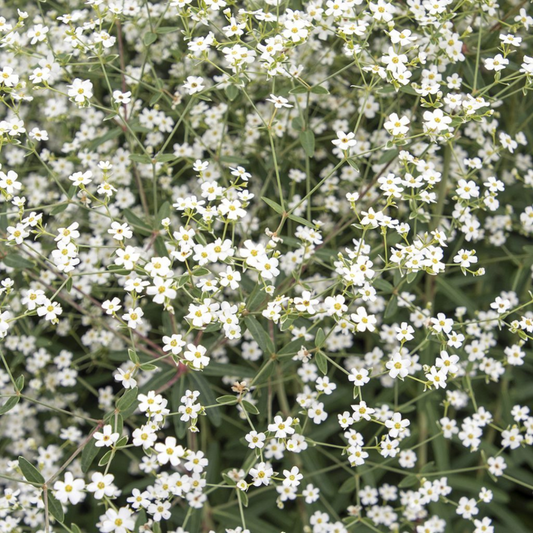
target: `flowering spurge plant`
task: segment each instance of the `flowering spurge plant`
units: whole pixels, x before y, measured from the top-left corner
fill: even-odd
[[[533,227],[533,98],[532,12],[529,2],[384,0],[229,2],[225,0],[3,2],[0,23],[0,116],[1,389],[0,532],[213,532],[258,533],[303,532],[528,533],[533,527],[531,516],[533,423],[531,379]]]

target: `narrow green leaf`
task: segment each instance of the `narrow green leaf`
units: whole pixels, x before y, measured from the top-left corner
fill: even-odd
[[[92,439],[84,446],[81,456],[81,468],[84,473],[87,473],[92,463],[97,455],[99,451],[99,447],[96,447],[96,442],[94,438],[90,438]]]
[[[245,400],[242,400],[241,404],[244,409],[249,413],[252,414],[257,415],[259,414],[259,410],[251,403]]]
[[[201,393],[203,400],[202,404],[207,405],[213,405],[216,401],[210,384],[202,374],[198,372],[189,372],[187,375],[193,386],[196,385],[196,389]],[[218,409],[207,409],[207,415],[210,420],[216,427],[220,426],[222,420],[220,410]]]
[[[230,101],[234,101],[237,97],[239,93],[239,90],[237,86],[233,84],[229,84],[225,89],[226,96],[227,96]]]
[[[279,204],[272,200],[268,198],[262,196],[262,200],[279,214],[283,214],[283,208]]]
[[[306,131],[301,131],[299,135],[300,142],[306,154],[309,158],[313,157],[315,149],[315,137],[313,131],[309,129],[304,130]]]
[[[388,318],[392,316],[396,313],[398,306],[398,299],[396,295],[393,295],[389,301],[385,310],[384,317],[384,318]]]
[[[16,390],[20,392],[23,390],[24,384],[24,376],[22,375],[20,375],[15,382],[15,386]]]
[[[346,493],[350,493],[355,491],[356,487],[356,481],[355,477],[350,477],[341,485],[338,492],[343,494]]]
[[[47,496],[48,502],[48,508],[49,512],[57,521],[62,523],[64,520],[64,516],[63,509],[61,504],[55,497],[49,489]]]
[[[275,352],[275,347],[273,342],[269,335],[258,321],[257,319],[251,316],[245,316],[245,323],[253,338],[259,345],[262,350],[265,354],[270,355]]]
[[[318,85],[311,88],[311,93],[316,94],[329,94],[329,91],[325,87]]]
[[[319,328],[316,334],[315,339],[315,347],[319,348],[323,346],[324,342],[325,342],[326,336],[322,328]]]
[[[7,266],[11,268],[20,269],[31,269],[35,267],[35,264],[31,261],[25,258],[20,255],[15,253],[11,253],[3,259],[3,263]]]
[[[155,157],[155,161],[165,163],[163,162],[168,162],[176,160],[177,158],[174,154],[170,154],[168,153],[166,154],[159,154]]]
[[[135,227],[143,229],[151,233],[151,227],[143,220],[136,215],[129,209],[124,209],[123,213],[127,221]]]
[[[325,356],[322,352],[318,351],[315,356],[315,361],[318,367],[322,374],[327,374],[328,368],[328,362]]]
[[[130,154],[129,159],[132,161],[147,164],[151,164],[152,162],[149,156],[142,154]]]
[[[122,397],[117,401],[116,406],[119,411],[124,411],[130,407],[133,403],[137,401],[137,396],[138,398],[139,391],[137,387],[130,389],[125,391]]]
[[[43,484],[46,482],[40,471],[23,457],[18,457],[18,463],[23,475],[25,479],[34,483]]]
[[[238,398],[234,396],[230,395],[224,395],[217,398],[216,397],[216,402],[222,405],[230,405],[235,404],[238,402]]]
[[[169,217],[170,216],[171,208],[169,201],[165,201],[161,206],[157,214],[156,219],[156,226],[160,226],[162,220]]]
[[[157,39],[157,34],[156,34],[152,32],[149,32],[145,33],[143,39],[143,43],[146,45],[144,46],[149,46],[154,43]]]
[[[372,281],[372,285],[377,289],[382,291],[387,294],[393,293],[394,289],[394,288],[392,284],[382,278],[377,278],[373,280]]]
[[[398,485],[399,488],[405,488],[409,487],[414,486],[419,483],[419,480],[417,476],[413,474],[406,476]]]
[[[131,361],[135,364],[137,364],[140,362],[139,357],[135,351],[131,349],[128,349],[128,356]]]
[[[104,454],[104,455],[100,460],[98,464],[100,467],[107,465],[110,461],[114,454],[114,450],[109,450],[109,451]]]

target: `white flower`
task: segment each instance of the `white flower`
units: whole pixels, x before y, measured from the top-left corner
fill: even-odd
[[[262,485],[266,486],[270,484],[270,480],[274,473],[270,463],[260,462],[250,469],[250,474],[254,480],[252,482],[254,486],[258,487]]]
[[[207,349],[201,345],[187,344],[187,351],[184,352],[184,356],[185,360],[189,361],[194,369],[200,370],[209,364],[210,358],[206,355]]]
[[[103,302],[102,307],[106,312],[106,314],[111,315],[121,309],[120,300],[116,297],[111,300],[107,300]]]
[[[282,474],[286,477],[282,482],[284,486],[289,487],[298,487],[298,486],[303,478],[303,476],[300,472],[298,467],[294,466],[291,470],[284,470]]]
[[[157,453],[157,460],[162,465],[169,463],[173,466],[178,466],[185,454],[184,448],[180,445],[178,445],[175,437],[166,437],[164,444],[160,442],[155,444],[154,449]]]
[[[245,435],[245,438],[248,443],[248,447],[251,449],[257,448],[258,449],[262,449],[264,446],[264,442],[266,438],[265,433],[259,433],[255,431],[251,431]]]
[[[351,320],[356,324],[356,328],[358,332],[362,332],[366,331],[373,332],[375,329],[375,325],[377,321],[375,315],[368,315],[366,309],[362,306],[356,309],[356,313],[351,314]]]
[[[115,240],[120,241],[131,238],[133,234],[130,228],[127,223],[121,224],[118,222],[113,222],[110,229],[108,231],[109,234],[112,235]]]
[[[493,58],[489,58],[484,60],[484,64],[486,69],[488,70],[501,71],[509,64],[509,60],[505,58],[500,54],[498,54]]]
[[[92,482],[87,486],[87,490],[93,493],[95,499],[101,499],[105,496],[109,497],[113,497],[116,491],[116,490],[113,484],[114,476],[111,474],[103,474],[99,472],[93,473],[91,478]]]
[[[61,503],[66,504],[69,502],[74,505],[84,500],[86,496],[84,492],[85,486],[83,479],[75,479],[71,472],[67,472],[63,481],[56,481],[53,487],[55,496]]]
[[[357,142],[355,138],[355,133],[351,132],[347,134],[342,131],[337,131],[336,136],[337,134],[337,139],[334,139],[332,142],[335,146],[344,151],[356,146]]]
[[[71,85],[68,86],[68,96],[70,97],[80,106],[86,103],[93,95],[92,88],[93,90],[93,85],[90,80],[81,80],[80,78],[76,78]]]
[[[139,307],[134,308],[130,308],[127,314],[122,315],[122,319],[127,322],[128,327],[135,330],[138,324],[142,323],[142,318],[144,314],[143,310]]]
[[[163,336],[162,340],[163,340],[164,345],[162,350],[166,352],[170,351],[173,355],[177,355],[181,353],[182,349],[186,344],[181,335],[174,334],[171,336]]]
[[[132,515],[132,511],[126,507],[122,507],[117,510],[112,509],[108,509],[105,514],[101,519],[102,525],[100,529],[101,533],[131,533],[135,527],[135,520]]]
[[[410,120],[404,116],[400,118],[395,112],[389,116],[387,121],[384,124],[385,129],[390,133],[395,136],[400,135],[404,135],[408,133]]]
[[[402,419],[401,414],[399,413],[394,413],[392,419],[386,421],[385,425],[389,430],[389,434],[392,438],[396,438],[400,436],[410,424],[410,421],[407,419]]]
[[[359,387],[363,386],[370,381],[369,375],[369,371],[365,368],[355,369],[357,368],[352,368],[348,377],[349,381],[353,382],[354,386]]]
[[[275,433],[274,437],[281,439],[285,438],[289,435],[293,434],[295,430],[291,426],[293,419],[290,417],[284,420],[280,415],[275,416],[273,423],[268,425],[268,431]]]
[[[101,432],[94,432],[93,436],[95,440],[95,447],[109,447],[114,445],[118,440],[120,436],[118,432],[113,432],[111,425],[104,425]]]
[[[287,102],[290,102],[285,98],[281,96],[277,96],[271,93],[270,98],[265,99],[268,101],[274,103],[274,107],[278,109],[285,107],[286,108],[292,108],[293,106]]]
[[[460,497],[459,504],[456,510],[456,513],[461,516],[465,519],[468,520],[479,513],[479,510],[476,505],[476,500],[472,498],[470,499],[466,497]]]
[[[203,90],[205,87],[203,84],[204,80],[202,77],[196,76],[188,76],[186,81],[183,85],[189,95],[192,95]]]

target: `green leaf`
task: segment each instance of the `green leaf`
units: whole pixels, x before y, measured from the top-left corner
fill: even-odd
[[[149,104],[150,107],[154,106],[163,96],[163,94],[160,90],[159,92],[154,93],[150,99]]]
[[[123,436],[116,442],[115,447],[118,448],[124,447],[127,443],[128,442],[128,438],[127,436]]]
[[[238,402],[238,398],[232,395],[224,395],[217,398],[216,397],[216,402],[222,405],[230,405],[235,404]]]
[[[161,257],[168,257],[168,251],[165,245],[164,238],[160,235],[158,235],[155,240],[154,243],[154,248],[157,254]]]
[[[123,132],[122,128],[118,127],[110,130],[105,134],[98,137],[91,142],[90,142],[88,146],[89,150],[93,151],[99,146],[107,142],[116,138]]]
[[[300,132],[299,136],[300,142],[306,154],[309,158],[313,157],[315,149],[315,137],[313,131],[308,129]]]
[[[45,483],[45,479],[38,469],[29,462],[23,457],[19,456],[18,459],[18,463],[24,477],[27,480],[41,485]]]
[[[120,275],[127,275],[131,274],[132,271],[123,268],[123,266],[112,264],[107,266],[107,270],[115,274]]]
[[[301,85],[294,88],[289,91],[289,94],[303,94],[309,92],[307,88],[305,86]]]
[[[170,216],[171,208],[169,201],[165,201],[161,206],[157,214],[156,219],[156,226],[160,226],[162,220],[169,217]]]
[[[339,489],[338,493],[350,493],[355,491],[356,489],[356,481],[355,477],[350,477],[343,483]]]
[[[216,403],[216,401],[210,384],[202,374],[198,372],[189,372],[187,375],[202,395],[203,400],[202,405],[212,405]],[[206,411],[208,417],[215,427],[220,426],[222,420],[220,410],[216,409],[209,409]]]
[[[315,339],[315,347],[319,347],[318,348],[322,347],[326,339],[326,336],[322,328],[319,328],[316,334]]]
[[[299,216],[291,214],[288,214],[288,218],[306,226],[315,229],[315,225],[311,222]]]
[[[63,509],[61,504],[55,497],[49,489],[47,496],[48,502],[48,508],[49,512],[57,521],[62,523],[64,520],[64,516]]]
[[[137,401],[137,399],[139,392],[138,387],[134,387],[134,388],[126,390],[122,397],[116,402],[116,407],[118,411],[124,411],[130,407],[133,403]]]
[[[315,361],[318,367],[322,374],[327,374],[328,368],[328,362],[325,356],[322,352],[318,351],[315,356]]]
[[[173,154],[168,153],[166,154],[160,154],[156,155],[155,160],[158,162],[163,162],[161,163],[173,161],[177,159],[177,157]]]
[[[92,439],[84,446],[81,456],[81,468],[84,473],[87,473],[92,463],[97,455],[99,451],[99,447],[96,447],[96,442],[94,438],[90,438]]]
[[[399,488],[405,488],[413,486],[419,483],[419,480],[417,476],[413,474],[406,476],[398,485]]]
[[[15,386],[16,390],[20,392],[23,390],[24,386],[24,376],[22,375],[20,375],[15,382]]]
[[[348,164],[353,168],[358,171],[359,171],[359,167],[356,162],[353,158],[348,158],[350,159],[347,159]]]
[[[102,457],[97,465],[101,467],[107,465],[110,461],[113,456],[114,456],[115,450],[112,449],[105,453],[103,457]]]
[[[63,212],[66,210],[69,204],[70,203],[66,202],[64,203],[59,205],[50,211],[50,215],[54,216]]]
[[[146,34],[145,32],[143,39],[143,43],[146,45],[144,46],[149,46],[154,43],[157,39],[157,34],[152,32],[148,32]]]
[[[171,396],[171,405],[172,411],[177,412],[181,403],[181,398],[185,391],[185,384],[186,380],[182,377],[179,382],[176,386],[172,387]],[[174,426],[175,434],[180,440],[184,438],[187,433],[187,424],[179,419],[181,418],[177,416],[173,416],[172,418]]]
[[[76,524],[72,523],[70,527],[72,531],[72,533],[82,533],[80,528]]]
[[[383,164],[388,163],[393,160],[398,156],[399,152],[399,151],[395,149],[396,150],[389,150],[384,152],[378,161],[378,164]]]
[[[329,91],[325,87],[318,85],[311,88],[311,93],[316,94],[329,94]]]
[[[246,493],[244,491],[238,490],[238,497],[240,500],[243,506],[244,507],[248,507],[248,497]]]
[[[220,156],[220,162],[223,163],[228,164],[247,165],[249,162],[249,160],[245,158],[237,156],[231,155]]]
[[[226,96],[227,96],[230,101],[232,101],[236,99],[239,93],[239,90],[237,86],[233,84],[229,84],[225,89]]]
[[[3,259],[3,263],[7,266],[11,268],[20,269],[31,269],[35,267],[35,265],[33,262],[26,259],[20,255],[15,253],[11,253]]]
[[[160,27],[156,29],[157,34],[161,34],[161,35],[165,34],[172,33],[179,31],[179,28],[174,26],[163,26],[165,27]]]
[[[249,413],[252,414],[257,415],[259,414],[259,410],[251,403],[245,400],[242,400],[241,403],[242,407]]]
[[[152,162],[151,158],[149,156],[142,154],[130,154],[129,158],[130,160],[135,162],[147,164],[151,164]]]
[[[262,196],[262,200],[279,214],[283,214],[284,211],[281,205],[270,199]]]
[[[212,362],[203,370],[203,374],[207,376],[215,376],[219,377],[224,376],[234,376],[242,378],[250,377],[252,378],[256,375],[256,371],[252,368],[239,365]]]
[[[389,301],[385,310],[384,317],[384,318],[388,318],[396,313],[398,306],[398,299],[396,295],[393,295]]]
[[[392,284],[382,278],[377,278],[373,280],[372,281],[372,285],[377,289],[382,291],[387,294],[393,293],[394,289],[394,288]]]
[[[136,215],[129,209],[125,209],[123,212],[125,218],[140,234],[144,235],[148,235],[152,232],[151,228],[145,221],[141,219]]]
[[[466,307],[471,314],[474,314],[478,307],[474,303],[466,294],[465,292],[457,288],[453,284],[453,279],[448,278],[448,281],[443,280],[440,276],[436,276],[435,279],[437,284],[443,290],[441,291],[446,297],[457,305]]]
[[[139,363],[140,362],[139,358],[137,354],[134,350],[130,349],[128,349],[128,356],[131,361],[135,364]]]
[[[251,316],[245,316],[245,323],[253,338],[257,342],[264,353],[270,356],[275,352],[275,347],[273,342],[269,335],[258,321],[258,320]]]

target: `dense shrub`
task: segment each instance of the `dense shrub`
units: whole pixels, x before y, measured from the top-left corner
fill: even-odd
[[[40,2],[3,1],[0,22],[0,123],[1,385],[0,532],[218,532],[287,533],[302,532],[529,533],[532,529],[533,452],[532,373],[533,156],[533,60],[531,3],[460,0],[229,1],[53,0]]]

